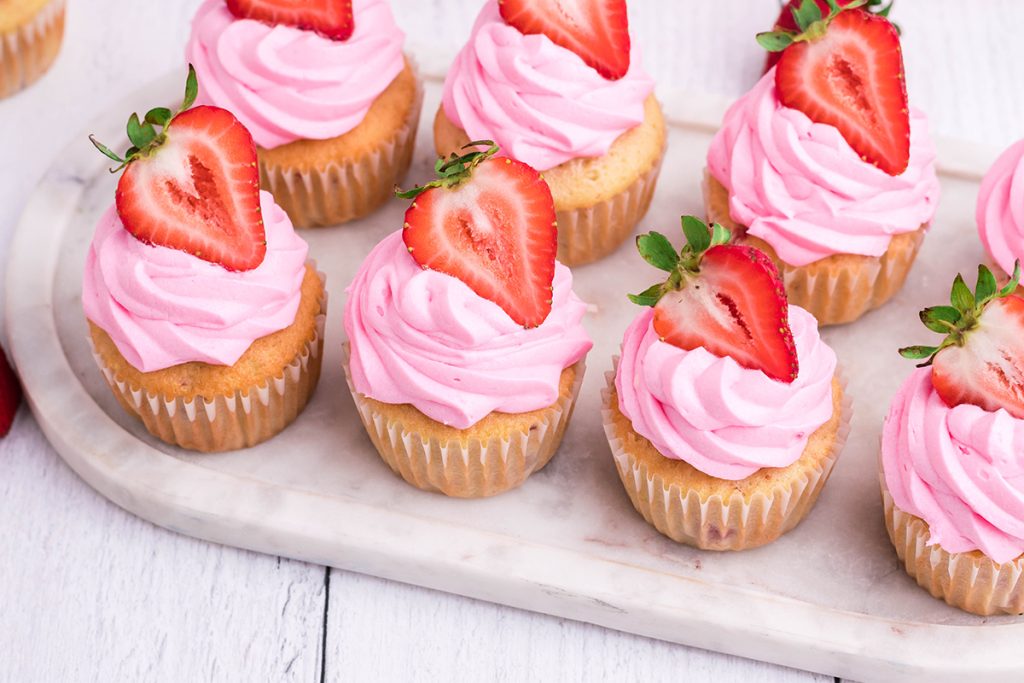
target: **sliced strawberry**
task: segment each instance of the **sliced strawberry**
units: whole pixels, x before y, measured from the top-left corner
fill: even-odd
[[[506,22],[524,34],[543,34],[556,44],[575,53],[607,79],[614,80],[621,78],[628,72],[630,63],[630,41],[626,0],[499,0],[500,14]]]
[[[965,344],[949,346],[937,353],[933,361],[932,382],[937,392],[948,405],[973,404],[990,411],[1003,408],[1016,418],[1024,418],[1024,299],[1017,296],[1010,296],[993,302],[986,307],[975,328],[965,334]]]
[[[2,349],[0,349],[0,437],[6,436],[10,429],[22,398],[22,392],[19,382]]]
[[[910,122],[901,46],[897,29],[887,19],[860,9],[843,10],[833,16],[815,23],[782,51],[775,73],[776,84],[781,104],[801,111],[814,121],[835,126],[858,155],[892,176],[902,174],[909,164],[910,146]]]
[[[271,24],[294,26],[301,29],[314,31],[332,40],[343,41],[351,37],[354,27],[352,0],[226,0],[227,7],[236,17],[252,19]]]
[[[199,106],[176,115],[163,133],[167,139],[147,156],[140,156],[129,163],[119,182],[116,194],[117,211],[126,229],[142,242],[182,250],[231,270],[251,270],[262,262],[266,252],[266,239],[261,215],[256,147],[248,130],[227,110],[209,106]]]
[[[540,326],[551,310],[557,239],[556,215],[550,189],[538,172],[526,164],[506,158],[491,157],[497,147],[486,153],[473,152],[439,167],[442,177],[427,186],[399,195],[415,199],[405,215],[404,241],[413,257],[421,266],[439,271],[460,279],[480,296],[496,303],[518,324],[528,327]]]
[[[773,379],[789,383],[799,375],[798,357],[788,320],[788,303],[783,282],[773,262],[762,252],[753,247],[729,244],[729,232],[716,223],[710,236],[705,225],[696,218],[684,217],[683,222],[688,244],[678,256],[665,237],[655,232],[638,237],[638,249],[649,263],[670,273],[668,280],[630,298],[636,303],[655,307],[653,326],[662,341],[686,350],[702,347],[716,356],[733,358],[743,367],[760,370]]]

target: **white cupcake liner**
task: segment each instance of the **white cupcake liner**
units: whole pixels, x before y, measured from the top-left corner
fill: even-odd
[[[422,106],[423,88],[415,63],[409,58],[408,62],[416,80],[416,93],[404,126],[375,150],[360,159],[338,159],[324,167],[306,170],[284,166],[271,166],[260,153],[261,187],[274,195],[275,200],[288,214],[296,228],[329,226],[348,222],[368,215],[393,196],[394,189],[404,178],[411,164]]]
[[[853,404],[846,390],[846,379],[840,371],[836,373],[843,391],[839,427],[829,455],[819,465],[796,478],[777,483],[771,494],[756,492],[748,501],[737,491],[725,498],[716,494],[704,498],[697,492],[649,471],[645,464],[628,452],[614,425],[611,400],[619,358],[614,356],[612,371],[606,372],[606,386],[602,391],[604,428],[620,478],[636,510],[659,532],[675,541],[707,550],[744,550],[770,543],[798,525],[815,503],[828,478],[849,434]]]
[[[665,151],[663,146],[658,158],[651,168],[624,190],[608,199],[593,205],[570,210],[557,211],[556,216],[558,231],[558,259],[564,264],[571,267],[583,265],[608,256],[627,240],[648,211],[659,177]]]
[[[10,32],[0,34],[0,98],[7,97],[25,88],[37,80],[49,69],[59,52],[62,43],[64,24],[65,0],[50,0],[35,16],[23,25]]]
[[[471,435],[471,430],[454,430],[432,421],[437,433],[422,433],[409,429],[399,420],[387,414],[388,405],[368,399],[357,392],[351,379],[349,343],[345,342],[343,350],[345,376],[361,420],[371,440],[385,463],[408,483],[422,490],[439,492],[452,497],[473,498],[493,496],[520,486],[530,475],[544,467],[557,451],[572,415],[575,403],[585,372],[585,358],[575,364],[575,379],[568,396],[562,396],[551,406],[545,409],[527,430],[514,430],[492,435],[486,441]]]
[[[884,472],[879,464],[879,477],[887,533],[906,571],[918,584],[932,595],[950,605],[971,613],[986,616],[1001,614],[1018,615],[1024,613],[1024,557],[1019,557],[1010,562],[998,564],[979,551],[960,553],[950,553],[937,544],[931,545],[929,525],[923,520],[896,507],[885,481]]]
[[[320,377],[327,298],[325,289],[320,299],[320,312],[315,319],[315,334],[280,374],[226,395],[169,398],[132,385],[109,368],[93,347],[94,357],[115,397],[128,412],[140,418],[149,432],[166,443],[201,452],[219,452],[251,447],[276,435],[297,418],[314,392]],[[322,273],[317,273],[323,283],[326,279]]]

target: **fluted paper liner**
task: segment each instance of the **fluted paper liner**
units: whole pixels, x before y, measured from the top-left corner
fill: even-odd
[[[637,225],[648,211],[657,183],[664,156],[664,148],[651,168],[623,191],[606,200],[590,206],[557,212],[558,242],[557,258],[564,264],[571,267],[583,265],[600,259],[612,253],[631,236]]]
[[[739,240],[760,248],[773,260],[783,277],[789,302],[811,312],[821,325],[841,324],[854,321],[869,311],[882,306],[901,289],[923,241],[928,226],[923,226],[915,231],[894,236],[886,252],[879,257],[839,254],[802,266],[792,266],[781,260],[770,245],[760,239],[748,237]],[[707,218],[709,223],[717,222],[734,231],[744,229],[731,218],[728,209],[728,190],[705,170],[704,189]]]
[[[38,11],[36,15],[23,25],[10,32],[0,34],[0,98],[9,96],[32,84],[46,72],[52,64],[60,50],[64,27],[65,0],[51,0]]]
[[[314,336],[285,368],[282,373],[228,395],[209,397],[198,396],[188,399],[178,397],[170,399],[132,386],[106,366],[94,348],[94,357],[115,397],[128,412],[140,418],[149,432],[166,443],[201,452],[219,452],[251,447],[276,435],[297,418],[314,392],[320,376],[327,297],[325,290],[320,299],[320,312],[316,318]],[[326,279],[322,273],[318,273],[322,282]]]
[[[1000,614],[1018,615],[1024,613],[1024,583],[1021,579],[1024,572],[1024,556],[1010,562],[998,564],[979,551],[950,553],[937,544],[929,546],[930,534],[929,525],[921,519],[896,507],[885,481],[884,473],[879,465],[879,478],[887,533],[907,573],[933,596],[953,606],[972,613],[985,616]]]
[[[606,373],[606,386],[602,391],[604,428],[620,478],[635,509],[659,532],[675,541],[707,550],[743,550],[757,547],[774,541],[798,525],[815,503],[828,478],[848,436],[852,407],[844,377],[837,371],[843,394],[840,410],[840,424],[829,455],[816,467],[811,469],[798,478],[778,483],[769,493],[756,492],[748,502],[739,491],[725,498],[717,494],[703,498],[696,490],[687,490],[657,474],[651,474],[644,464],[626,450],[613,422],[611,400],[619,359],[617,355],[613,360],[613,370]]]
[[[404,177],[411,163],[422,106],[423,86],[418,73],[414,73],[416,80],[416,94],[404,126],[376,149],[358,159],[337,159],[325,167],[305,170],[286,166],[270,166],[260,154],[260,176],[261,188],[272,193],[275,201],[286,211],[296,228],[331,226],[361,218],[372,212],[393,196],[394,189]]]
[[[402,423],[384,414],[356,390],[353,384],[349,364],[350,348],[346,341],[343,349],[345,376],[362,423],[381,457],[393,471],[410,484],[422,490],[439,492],[452,497],[477,498],[493,496],[520,486],[533,473],[543,468],[557,451],[572,415],[577,396],[585,373],[585,359],[576,362],[574,383],[568,396],[560,395],[558,400],[544,411],[530,429],[513,431],[500,438],[494,437],[487,442],[476,439],[452,439],[440,440],[435,436],[408,430]]]

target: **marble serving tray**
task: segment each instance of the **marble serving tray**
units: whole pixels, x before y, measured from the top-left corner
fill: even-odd
[[[25,211],[12,244],[6,279],[6,316],[10,345],[36,417],[55,448],[79,475],[110,500],[153,523],[202,539],[347,569],[714,650],[857,679],[999,680],[1024,676],[1024,623],[1012,618],[978,618],[948,607],[920,590],[900,567],[883,528],[875,465],[881,422],[890,397],[913,366],[896,355],[896,346],[928,339],[915,312],[943,298],[955,272],[973,273],[983,254],[974,229],[973,210],[979,177],[994,154],[951,142],[940,144],[944,194],[937,219],[904,290],[891,304],[851,325],[826,330],[824,336],[840,355],[855,408],[851,437],[818,504],[801,526],[771,546],[736,554],[697,551],[662,538],[634,512],[618,480],[600,422],[600,389],[624,329],[636,310],[624,297],[651,284],[658,274],[643,264],[630,243],[606,260],[576,270],[576,292],[592,306],[585,322],[595,342],[575,416],[558,456],[520,489],[488,500],[454,500],[413,489],[394,476],[375,453],[359,422],[340,367],[344,291],[362,258],[378,240],[401,226],[404,202],[395,201],[368,219],[348,226],[303,232],[331,290],[323,376],[316,397],[296,423],[272,441],[245,451],[216,455],[195,455],[159,444],[117,406],[92,360],[79,300],[83,262],[94,224],[113,198],[116,179],[86,139],[90,131],[115,148],[127,146],[121,124],[129,112],[178,103],[181,74],[175,72],[119,103],[75,138],[39,184]],[[720,101],[663,92],[671,127],[668,154],[651,212],[643,223],[681,241],[679,214],[703,212],[700,186],[706,148],[723,108]],[[419,145],[410,180],[426,179],[433,160],[430,125],[439,100],[438,81],[429,79]]]

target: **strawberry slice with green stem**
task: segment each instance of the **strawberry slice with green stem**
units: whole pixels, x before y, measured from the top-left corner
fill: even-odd
[[[951,290],[951,304],[927,308],[920,312],[920,318],[928,329],[946,336],[938,346],[911,346],[898,350],[903,357],[924,361],[919,367],[931,366],[933,387],[945,403],[951,407],[963,404],[975,405],[989,411],[1004,409],[1016,418],[1024,419],[1024,299],[1015,294],[1021,275],[1020,264],[1017,260],[1011,280],[1000,289],[993,273],[984,265],[979,266],[976,288],[973,294],[961,275],[957,275]]]
[[[794,14],[798,11],[803,0],[789,0],[782,8],[779,15],[774,24],[774,30],[780,31],[798,32],[799,28]],[[863,5],[864,9],[884,18],[888,18],[895,0],[869,0]],[[770,52],[766,60],[765,73],[776,65],[780,56],[780,52]],[[831,9],[827,0],[815,0],[821,16],[827,15]],[[838,7],[846,7],[856,0],[837,0]],[[899,26],[894,24],[898,32]]]
[[[730,232],[717,223],[710,231],[705,223],[693,216],[684,216],[681,222],[688,243],[678,254],[665,236],[654,232],[639,236],[636,241],[639,252],[648,263],[669,273],[667,280],[628,298],[638,305],[654,307],[653,327],[662,341],[686,350],[702,347],[714,355],[732,358],[743,367],[760,370],[773,379],[790,384],[799,374],[797,353],[788,320],[788,304],[783,283],[776,267],[766,254],[750,246],[729,244]]]
[[[478,295],[495,303],[518,324],[528,328],[541,325],[550,312],[557,245],[556,215],[550,189],[537,171],[524,163],[495,155],[499,148],[490,141],[473,141],[465,149],[487,146],[487,151],[475,151],[438,160],[435,167],[439,179],[407,191],[397,191],[397,197],[414,200],[405,215],[403,239],[414,260],[423,267],[443,272],[464,282]]]
[[[903,173],[909,164],[910,148],[910,119],[901,46],[896,27],[884,17],[860,9],[868,0],[855,0],[842,8],[833,0],[827,0],[831,11],[823,17],[816,0],[805,0],[793,14],[799,31],[779,30],[757,35],[758,42],[769,51],[781,53],[775,72],[776,89],[782,105],[801,111],[816,122],[835,126],[851,147],[861,158],[893,176]]]
[[[343,41],[349,39],[354,31],[354,21],[352,0],[225,0],[229,11],[237,17],[245,19],[251,19],[274,25],[286,25],[316,32],[332,40]]]
[[[618,80],[627,74],[630,64],[630,41],[626,0],[499,0],[500,13],[505,22],[527,35],[543,34],[556,44],[575,53],[589,66],[595,69],[606,79]]]
[[[91,136],[92,143],[104,154],[120,164],[112,173],[124,169],[116,190],[116,207],[125,229],[142,242],[181,250],[230,270],[245,271],[258,267],[266,255],[266,240],[259,195],[259,173],[255,143],[245,126],[228,111],[217,107],[201,106],[189,109],[195,99],[198,87],[194,69],[190,65],[184,102],[176,114],[165,108],[151,109],[141,121],[133,112],[126,128],[132,145],[122,158]]]

